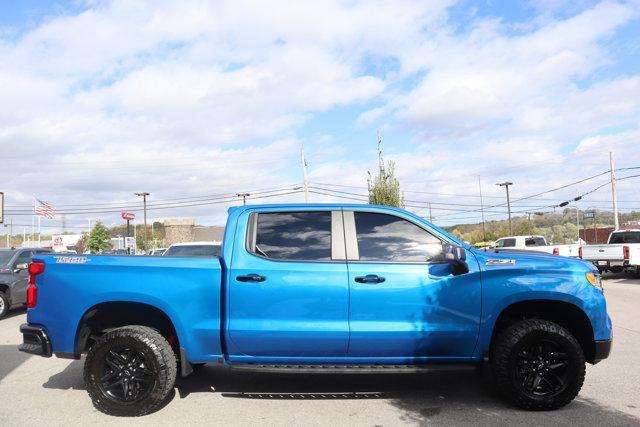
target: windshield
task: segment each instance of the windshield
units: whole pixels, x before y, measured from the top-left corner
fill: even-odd
[[[14,250],[8,250],[4,249],[6,250],[0,250],[0,267],[4,267],[8,265],[13,256],[15,255],[16,251]]]
[[[181,245],[179,246],[173,246],[168,249],[162,256],[187,257],[219,257],[220,253],[220,245]]]
[[[640,243],[640,231],[636,231],[632,232],[617,232],[612,234],[610,240],[610,244],[634,243]]]

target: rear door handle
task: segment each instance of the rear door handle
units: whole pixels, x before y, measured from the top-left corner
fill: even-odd
[[[381,283],[385,281],[385,278],[374,274],[368,274],[370,275],[355,277],[355,279],[354,280],[359,283],[365,283],[374,284]]]
[[[266,280],[267,279],[263,276],[256,274],[250,274],[246,275],[241,275],[236,277],[236,280],[242,282],[262,282]]]

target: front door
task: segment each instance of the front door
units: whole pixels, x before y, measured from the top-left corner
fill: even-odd
[[[350,289],[350,335],[349,356],[384,358],[431,358],[435,359],[464,358],[471,356],[478,336],[481,305],[481,295],[479,269],[475,260],[468,260],[470,273],[454,276],[449,264],[441,262],[442,241],[427,230],[427,226],[409,218],[373,211],[344,211]]]
[[[346,355],[349,334],[348,321],[349,290],[341,212],[328,210],[276,211],[270,209],[254,212],[246,212],[239,217],[239,224],[248,224],[237,229],[229,276],[228,351],[233,361],[240,361],[247,356],[297,360],[305,360],[315,357],[342,357]]]
[[[19,265],[29,264],[31,262],[32,254],[32,250],[25,250],[17,257],[14,263],[14,284],[12,298],[12,304],[19,304],[26,303],[26,291],[29,279],[29,273],[28,268],[21,269],[16,272],[15,267]]]

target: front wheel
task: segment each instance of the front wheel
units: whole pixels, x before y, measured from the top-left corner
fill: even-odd
[[[0,319],[1,319],[6,316],[8,312],[10,307],[10,303],[4,292],[0,291]]]
[[[141,326],[127,326],[105,333],[90,350],[86,358],[84,369],[84,376],[86,387],[95,407],[106,414],[118,416],[141,416],[154,411],[164,402],[174,386],[177,371],[175,355],[165,338],[153,329]]]
[[[497,387],[507,400],[522,408],[529,410],[552,410],[565,406],[577,396],[583,384],[585,375],[585,359],[581,346],[571,333],[559,325],[549,321],[533,319],[519,322],[511,326],[501,333],[494,343],[491,353],[491,363]]]

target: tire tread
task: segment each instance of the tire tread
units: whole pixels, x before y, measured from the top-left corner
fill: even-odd
[[[87,355],[84,367],[84,377],[87,390],[95,407],[102,412],[110,415],[121,416],[143,416],[155,411],[165,400],[174,387],[177,373],[176,359],[173,350],[163,336],[153,329],[145,326],[132,325],[119,328],[106,333],[92,346]],[[157,386],[144,401],[145,405],[135,405],[129,406],[119,405],[105,398],[100,390],[91,378],[92,364],[96,362],[96,354],[102,346],[111,341],[130,338],[136,339],[151,349],[161,368],[157,373]]]
[[[539,319],[527,319],[514,324],[503,331],[497,338],[492,347],[490,356],[494,379],[499,392],[509,401],[525,410],[541,411],[558,409],[570,403],[578,394],[584,382],[585,374],[585,359],[580,345],[575,337],[563,327],[553,322]],[[579,361],[578,375],[569,387],[558,396],[533,400],[522,394],[514,387],[511,381],[509,369],[509,360],[512,348],[529,333],[539,331],[557,334],[568,340],[576,353]]]

